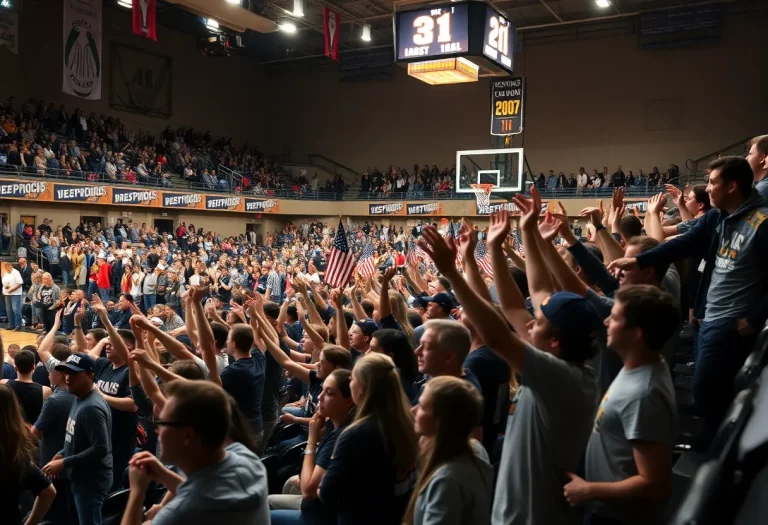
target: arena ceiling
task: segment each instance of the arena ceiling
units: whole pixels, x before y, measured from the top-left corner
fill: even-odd
[[[295,34],[279,32],[264,34],[248,30],[241,34],[243,47],[235,52],[246,54],[259,64],[277,63],[322,57],[324,50],[323,17],[324,8],[328,7],[340,13],[342,22],[340,45],[341,53],[362,49],[391,47],[393,39],[392,16],[394,10],[436,2],[415,2],[408,0],[303,0],[304,17],[292,17],[295,0],[267,0],[262,16],[280,22],[288,19],[299,27]],[[756,4],[760,0],[722,0],[718,2],[703,0],[611,0],[611,6],[604,8],[598,7],[596,0],[496,0],[491,2],[514,23],[519,34],[614,21],[628,21],[642,13],[655,10],[711,4]],[[208,35],[199,15],[188,11],[174,2],[158,1],[158,23],[202,38]],[[363,23],[371,26],[371,40],[365,43],[361,38]],[[209,0],[213,2],[225,2],[228,0]]]

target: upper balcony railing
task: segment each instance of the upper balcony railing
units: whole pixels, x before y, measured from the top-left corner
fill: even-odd
[[[190,182],[174,177],[168,183],[162,179],[150,178],[132,183],[125,180],[113,180],[104,173],[55,169],[40,170],[30,167],[21,167],[4,164],[0,166],[0,177],[19,177],[40,180],[49,180],[73,183],[82,182],[114,184],[128,186],[168,189],[173,191],[188,190],[203,192],[227,193],[260,197],[302,200],[335,201],[420,200],[467,200],[476,198],[473,193],[457,193],[452,190],[446,191],[431,190],[396,192],[364,192],[358,187],[352,187],[343,192],[323,188],[315,191],[309,189],[296,191],[292,189],[251,189],[244,191],[228,190],[219,185],[214,186],[199,182]],[[615,188],[606,187],[597,189],[562,188],[553,189],[545,188],[539,191],[544,199],[603,198],[610,196]],[[659,192],[664,191],[662,186],[625,186],[625,196],[629,198],[647,198]]]

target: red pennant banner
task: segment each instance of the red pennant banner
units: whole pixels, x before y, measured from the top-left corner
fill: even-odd
[[[340,31],[340,17],[339,13],[333,11],[325,6],[324,13],[325,49],[325,55],[338,62],[339,60],[339,45],[338,43]]]
[[[134,34],[157,41],[156,6],[156,0],[133,0],[132,17],[132,30]]]

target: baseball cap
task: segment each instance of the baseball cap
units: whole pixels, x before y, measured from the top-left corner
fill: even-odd
[[[371,337],[373,333],[379,329],[378,325],[371,319],[362,319],[364,320],[355,321],[355,323],[361,330],[364,336]]]
[[[593,336],[602,326],[603,320],[597,310],[586,298],[572,292],[563,291],[553,293],[541,303],[541,312],[553,326],[559,330],[561,336],[584,338]]]
[[[451,297],[448,293],[444,292],[440,292],[433,296],[423,296],[420,298],[422,302],[426,303],[433,302],[437,304],[447,313],[454,309],[454,303]]]
[[[68,357],[65,363],[60,364],[55,367],[55,371],[90,372],[94,372],[95,362],[89,355],[82,353],[74,353]]]

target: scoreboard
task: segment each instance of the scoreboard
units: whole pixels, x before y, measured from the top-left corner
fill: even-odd
[[[514,26],[511,22],[491,5],[483,2],[471,1],[440,4],[412,10],[395,12],[393,19],[395,36],[395,62],[414,62],[448,58],[464,57],[496,73],[513,72]]]
[[[467,52],[469,48],[468,30],[469,29],[467,4],[457,4],[448,6],[401,13],[400,24],[410,30],[401,32],[398,36],[398,59],[406,59],[417,58],[421,60],[460,53]]]

